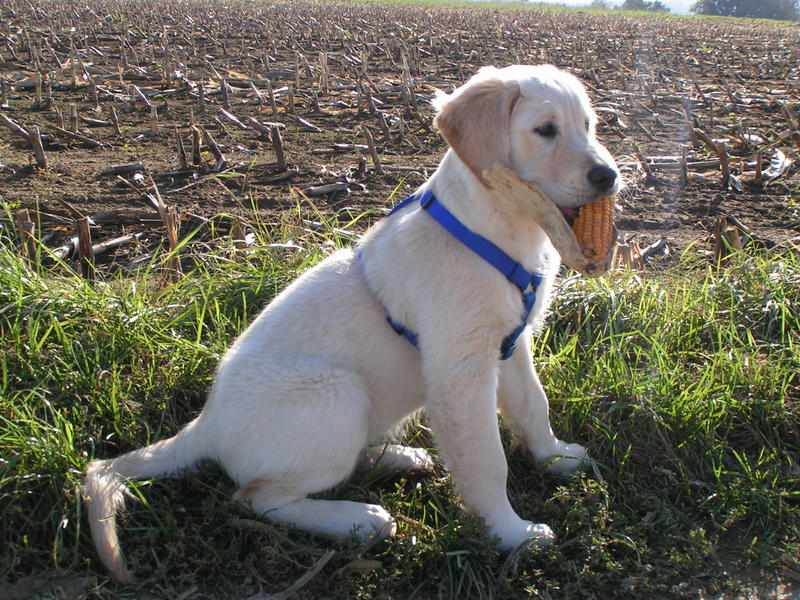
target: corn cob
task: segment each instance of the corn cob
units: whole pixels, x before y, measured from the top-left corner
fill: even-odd
[[[613,236],[613,225],[615,208],[613,197],[604,197],[582,207],[573,225],[573,231],[585,257],[596,262],[601,261],[606,255],[610,248]]]

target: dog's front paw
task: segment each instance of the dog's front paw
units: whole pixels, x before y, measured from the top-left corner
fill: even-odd
[[[507,524],[500,527],[491,527],[488,532],[491,536],[499,538],[498,547],[502,551],[512,550],[523,544],[528,544],[540,546],[544,546],[550,544],[555,541],[556,537],[550,527],[545,524],[539,524],[519,519],[515,524]]]
[[[566,477],[572,475],[584,466],[589,459],[586,449],[581,444],[568,444],[564,442],[558,442],[558,446],[550,456],[545,457],[543,461],[547,464],[547,469],[549,473],[559,476]]]
[[[361,539],[382,539],[394,536],[396,532],[397,526],[395,521],[387,510],[380,505],[364,504],[357,504],[359,514],[352,515],[355,525],[353,529],[356,536]]]

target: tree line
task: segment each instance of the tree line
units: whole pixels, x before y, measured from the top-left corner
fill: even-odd
[[[796,21],[800,20],[800,0],[697,0],[690,9],[692,13],[700,15],[714,15],[750,18],[757,18]],[[670,12],[669,7],[660,0],[625,0],[619,8],[626,10],[657,12]],[[609,0],[593,0],[591,7],[596,8],[611,8]]]

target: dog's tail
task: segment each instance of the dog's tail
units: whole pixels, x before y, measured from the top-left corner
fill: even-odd
[[[172,475],[194,465],[207,456],[203,444],[199,442],[197,432],[200,417],[197,417],[173,437],[130,452],[113,459],[92,461],[88,466],[83,491],[88,510],[88,516],[92,537],[101,561],[116,580],[125,583],[134,582],[134,576],[127,568],[125,559],[120,547],[116,527],[116,514],[123,507],[125,494],[131,495],[125,485],[125,479],[144,479]]]

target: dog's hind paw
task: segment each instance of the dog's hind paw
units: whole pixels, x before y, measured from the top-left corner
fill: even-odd
[[[535,523],[519,519],[521,520],[513,527],[495,528],[490,528],[489,534],[499,538],[498,548],[503,551],[513,550],[523,545],[547,546],[556,540],[556,535],[548,525],[540,523]]]
[[[396,459],[401,466],[394,467],[402,470],[428,472],[432,471],[434,466],[434,462],[430,455],[425,449],[419,448],[401,446],[402,452],[402,459]]]
[[[563,477],[567,477],[573,474],[585,466],[590,459],[585,448],[579,444],[568,444],[563,442],[559,442],[558,447],[551,455],[543,460],[547,465],[547,471],[552,474]]]
[[[428,472],[433,470],[434,462],[430,455],[425,449],[392,444],[388,444],[384,446],[375,446],[366,448],[362,455],[361,461],[358,468],[362,470],[378,465],[390,469],[402,471],[411,471]]]

